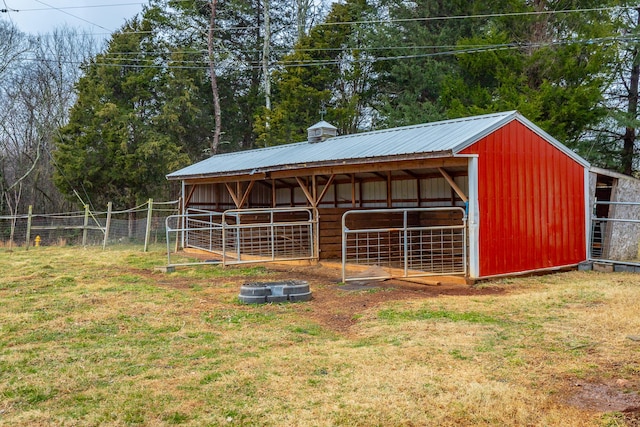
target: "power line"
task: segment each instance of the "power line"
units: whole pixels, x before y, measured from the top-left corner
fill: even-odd
[[[590,39],[576,40],[565,40],[541,43],[514,43],[483,45],[474,45],[457,49],[452,49],[436,52],[389,56],[383,57],[365,56],[361,58],[352,58],[350,62],[359,63],[371,63],[398,60],[416,59],[441,56],[449,56],[510,50],[537,48],[562,45],[579,44],[591,44],[632,41],[636,42],[640,40],[639,36],[628,35],[626,36],[614,36]],[[162,64],[155,64],[133,63],[134,58],[123,58],[124,62],[115,62],[119,58],[104,58],[111,62],[101,61],[90,62],[93,65],[111,67],[146,69],[182,69],[205,70],[209,68],[205,61],[174,61],[179,63],[196,65],[172,65],[173,61]],[[346,62],[344,59],[321,59],[317,60],[297,61],[280,61],[273,66],[284,68],[338,65]],[[254,69],[261,68],[261,64],[255,61],[247,63],[249,68]],[[49,61],[45,59],[31,58],[25,58],[25,60],[36,61]],[[84,64],[78,61],[62,61],[67,64]],[[140,61],[151,61],[159,58],[140,58]],[[227,61],[237,65],[235,61]],[[366,49],[361,50],[366,54]]]
[[[384,19],[356,21],[324,22],[316,24],[316,26],[332,26],[355,25],[380,24],[388,24],[408,22],[453,21],[468,19],[481,19],[507,17],[536,16],[559,14],[617,11],[634,10],[635,6],[612,6],[610,7],[554,10],[542,11],[512,12],[493,13],[485,14],[424,17],[408,18]],[[214,30],[218,33],[247,30],[255,30],[261,28],[258,26],[233,26],[225,28],[219,26]],[[151,34],[156,32],[152,30],[150,31],[125,31],[117,33],[122,35],[133,34]],[[88,33],[80,35],[95,36],[102,36],[114,34],[110,32],[108,33]],[[50,35],[47,33],[40,35],[46,37]],[[83,8],[87,6],[78,6],[75,8]],[[108,28],[100,27],[108,31]],[[293,23],[291,27],[296,26]],[[34,0],[41,3],[39,0]]]
[[[378,23],[397,22],[418,22],[441,21],[451,20],[472,19],[477,19],[503,17],[531,16],[555,14],[593,12],[631,9],[635,9],[635,7],[630,7],[612,6],[610,7],[575,9],[570,9],[539,11],[517,12],[490,13],[488,14],[466,15],[442,16],[430,17],[402,18],[387,20],[380,20],[358,21],[344,22],[318,23],[317,26],[332,25],[341,25],[364,24]]]
[[[3,0],[4,8],[5,9],[1,9],[0,12],[5,13],[13,12],[17,12],[17,10],[8,7],[6,0]],[[13,21],[10,14],[8,14],[9,19],[13,24]]]
[[[10,8],[8,6],[6,2],[6,0],[3,0],[3,5],[4,3],[5,8],[1,10],[0,11],[4,13],[11,12],[17,12],[18,10]]]
[[[351,46],[344,46],[332,48],[299,48],[271,49],[271,53],[286,54],[294,52],[341,52],[345,50],[378,51],[382,50],[425,49],[440,49],[445,48],[450,49],[454,49],[460,45],[420,45],[416,46],[391,46],[373,47]],[[134,55],[140,55],[141,53],[153,55],[173,54],[188,55],[208,55],[207,51],[203,49],[201,50],[179,50],[151,51],[145,50],[144,52],[126,51],[121,51],[105,52],[101,54],[105,56]],[[238,52],[247,54],[256,53],[262,53],[262,49],[234,49],[233,52]]]
[[[106,4],[94,5],[72,6],[58,6],[60,7],[49,6],[45,8],[30,8],[28,9],[12,10],[17,12],[19,11],[23,12],[42,11],[54,9],[61,11],[72,9],[78,9],[101,8],[114,7],[143,5],[147,3],[141,2],[132,2],[130,3],[118,3]]]
[[[60,8],[50,5],[40,0],[35,0],[36,2],[44,5],[50,7],[48,8],[54,9],[60,11],[60,12],[85,22],[89,24],[105,30],[110,32],[110,30],[98,24],[92,22],[80,17],[65,11]]]

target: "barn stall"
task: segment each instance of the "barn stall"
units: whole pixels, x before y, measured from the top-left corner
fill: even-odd
[[[591,248],[590,259],[617,265],[623,271],[640,271],[640,180],[630,176],[591,166],[590,173]]]
[[[587,258],[589,164],[516,111],[505,112],[336,137],[336,128],[323,121],[309,128],[307,141],[215,156],[167,175],[168,179],[182,182],[182,211],[172,228],[179,236],[180,246],[217,255],[223,264],[293,260],[341,264],[344,281],[368,275],[372,277],[415,277],[443,275],[474,279],[574,266]]]

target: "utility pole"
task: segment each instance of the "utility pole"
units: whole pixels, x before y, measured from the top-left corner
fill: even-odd
[[[214,42],[214,35],[216,14],[217,0],[211,0],[210,7],[211,11],[208,34],[208,47],[209,65],[211,77],[211,84],[214,106],[215,126],[211,148],[211,153],[216,155],[220,139],[221,131],[221,111],[217,81],[217,77],[215,69]]]
[[[262,63],[264,84],[265,96],[265,106],[267,110],[267,116],[265,126],[268,131],[270,126],[271,96],[271,87],[269,67],[270,47],[271,40],[270,27],[270,9],[269,0],[263,0],[264,26]]]

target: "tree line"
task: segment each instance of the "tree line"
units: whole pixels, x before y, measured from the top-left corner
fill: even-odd
[[[33,205],[44,212],[88,202],[101,208],[109,200],[126,208],[150,197],[167,199],[177,193],[163,177],[169,172],[214,154],[304,141],[307,127],[324,118],[345,134],[515,109],[596,165],[633,175],[639,166],[637,152],[640,12],[630,1],[519,0],[463,1],[346,0],[322,3],[311,0],[150,0],[139,15],[128,21],[99,49],[89,37],[65,27],[45,37],[24,36],[8,21],[0,21],[0,185],[0,214]]]

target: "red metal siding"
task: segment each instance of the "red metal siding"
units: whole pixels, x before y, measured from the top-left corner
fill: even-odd
[[[519,272],[573,264],[583,261],[586,253],[584,167],[518,121],[513,121],[461,152],[464,154],[478,154],[479,254],[479,273],[481,277]]]

